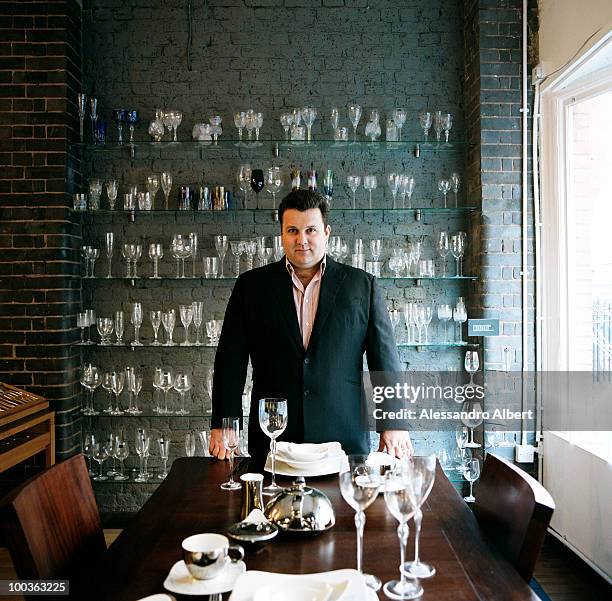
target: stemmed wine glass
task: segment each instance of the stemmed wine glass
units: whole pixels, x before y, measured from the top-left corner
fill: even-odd
[[[150,279],[160,279],[158,270],[158,266],[159,260],[163,258],[163,245],[156,243],[151,243],[149,246],[149,257],[153,262],[154,272]]]
[[[280,121],[281,125],[284,129],[286,142],[290,142],[290,128],[293,122],[293,117],[292,113],[288,112],[283,112],[280,116]]]
[[[470,492],[468,496],[464,497],[464,500],[469,503],[475,502],[475,498],[473,494],[473,485],[475,481],[479,478],[480,474],[480,464],[478,459],[470,459],[467,464],[464,472],[463,473],[464,478],[469,482],[470,488]]]
[[[451,184],[449,180],[447,179],[440,179],[438,182],[438,190],[442,192],[444,197],[444,208],[447,208],[447,195],[451,188]]]
[[[266,174],[265,187],[267,192],[272,195],[273,199],[273,204],[272,208],[276,210],[276,195],[282,187],[282,180],[280,172],[280,168],[277,166],[273,166],[267,169]]]
[[[139,331],[143,320],[142,305],[139,301],[132,304],[131,311],[131,322],[135,329],[135,338],[131,345],[135,346],[142,346],[142,344],[139,340]]]
[[[415,184],[415,180],[413,176],[408,174],[403,174],[401,178],[399,186],[399,191],[402,198],[402,208],[411,208],[411,198],[414,190]],[[405,199],[407,195],[408,199],[408,206],[406,207]]]
[[[396,198],[400,183],[401,177],[399,174],[393,173],[387,174],[387,182],[393,198],[393,209],[397,208],[396,205]]]
[[[235,145],[239,146],[242,145],[243,130],[246,124],[246,112],[242,111],[234,113],[234,124],[238,131],[238,143]]]
[[[192,389],[192,382],[191,377],[187,374],[179,371],[176,375],[173,387],[179,393],[181,400],[180,408],[176,412],[177,415],[186,415],[189,413],[185,408],[185,394]]]
[[[155,205],[155,197],[160,186],[159,176],[156,174],[152,174],[147,177],[146,189],[150,194],[152,206],[154,209]]]
[[[84,120],[86,112],[87,101],[87,97],[84,93],[77,94],[77,106],[79,118],[80,126],[80,142],[83,143],[84,141]]]
[[[436,460],[435,454],[424,456],[414,456],[409,459],[413,482],[413,491],[417,505],[417,509],[414,515],[415,533],[415,556],[413,561],[404,563],[401,567],[402,572],[405,572],[408,577],[421,579],[430,577],[434,575],[436,571],[432,565],[420,561],[419,544],[423,514],[421,508],[432,490],[435,478]]]
[[[312,126],[317,116],[317,112],[315,108],[311,107],[305,107],[301,109],[301,114],[307,129],[307,141],[309,144],[312,140],[312,136],[311,132]]]
[[[430,129],[432,125],[432,113],[429,111],[421,111],[419,115],[419,119],[420,125],[423,130],[425,142],[426,140],[427,142]]]
[[[463,342],[462,330],[462,326],[461,324],[467,321],[467,313],[465,305],[462,303],[457,303],[456,307],[453,310],[453,318],[454,322],[458,324],[458,330],[459,330],[457,339],[459,342]]]
[[[225,235],[216,235],[214,239],[215,248],[219,256],[220,260],[220,270],[219,277],[223,277],[224,271],[224,260],[227,252],[228,246],[228,237]]]
[[[356,207],[356,191],[359,187],[361,183],[361,177],[357,175],[347,175],[347,185],[351,190],[353,194],[353,209],[357,208]]]
[[[451,236],[450,243],[450,251],[456,262],[456,277],[462,277],[462,265],[461,260],[464,254],[465,250],[465,236],[460,234],[456,234]]]
[[[448,323],[452,317],[452,307],[448,304],[442,304],[437,307],[437,314],[438,320],[444,323],[444,343],[448,342]]]
[[[163,370],[163,369],[156,373],[157,379],[157,387],[164,392],[164,409],[159,411],[161,412],[159,413],[166,414],[170,413],[168,406],[168,393],[172,388],[174,384],[172,370]]]
[[[363,572],[362,566],[363,554],[363,536],[366,519],[365,511],[375,500],[378,494],[380,485],[380,477],[376,467],[367,464],[368,455],[349,455],[345,464],[339,474],[339,484],[342,497],[356,512],[355,517],[355,523],[357,534],[357,569],[363,576],[368,587],[374,590],[380,590],[381,582],[378,577]]]
[[[339,121],[339,111],[337,107],[332,107],[330,111],[330,120],[332,127],[332,131],[335,132],[338,127]]]
[[[161,185],[163,193],[164,193],[165,201],[164,209],[167,210],[169,209],[169,198],[172,187],[172,177],[171,173],[167,172],[163,172],[161,175]]]
[[[200,334],[201,326],[203,322],[203,313],[204,303],[201,301],[192,301],[193,322],[196,329],[196,336],[195,345],[199,346],[202,344],[200,340]]]
[[[356,143],[357,139],[357,135],[356,133],[357,127],[361,117],[362,109],[360,105],[354,104],[348,105],[348,113],[349,119],[353,125],[354,133],[354,142]]]
[[[145,461],[149,454],[150,441],[150,437],[145,429],[139,428],[136,434],[136,440],[135,445],[136,451],[139,457],[139,472],[135,479],[136,482],[146,482],[148,478],[149,474],[146,472]]]
[[[401,141],[401,131],[406,120],[407,114],[406,110],[402,108],[394,109],[393,116],[393,121],[398,130],[398,141]]]
[[[481,445],[474,440],[474,429],[483,423],[483,410],[480,401],[475,399],[471,400],[467,400],[462,404],[461,411],[464,416],[461,421],[470,431],[470,440],[463,445],[467,448],[481,448]]]
[[[187,457],[191,457],[195,456],[196,446],[196,441],[195,434],[192,430],[185,433],[185,451]]]
[[[230,469],[228,481],[220,485],[220,488],[227,490],[241,489],[241,483],[234,481],[233,476],[234,460],[235,450],[238,448],[240,440],[240,420],[236,417],[224,417],[222,420],[222,438],[225,449],[229,451],[229,459]]]
[[[233,239],[230,243],[231,251],[235,258],[235,265],[236,277],[240,276],[240,258],[245,250],[244,242],[239,240],[233,241]]]
[[[115,408],[108,413],[115,416],[123,415],[124,413],[120,408],[119,402],[119,398],[124,388],[125,382],[125,371],[121,371],[117,372],[113,371],[111,375],[111,379],[112,391],[115,395]]]
[[[88,468],[89,476],[93,476],[95,475],[92,469],[92,459],[94,448],[96,443],[96,439],[95,434],[88,432],[85,435],[83,443],[83,453],[88,459]]]
[[[88,390],[90,394],[89,401],[83,410],[83,414],[88,415],[96,415],[99,413],[94,410],[94,405],[93,401],[95,389],[101,385],[102,381],[101,375],[97,367],[96,367],[89,364],[84,367],[80,381],[81,385]]]
[[[158,346],[162,344],[158,340],[158,336],[159,328],[161,324],[162,316],[162,310],[150,310],[150,319],[154,332],[154,341],[150,344],[153,346]]]
[[[122,135],[123,125],[126,120],[126,109],[113,109],[112,113],[114,122],[117,126],[118,130],[118,144],[123,144],[123,139]]]
[[[442,128],[445,133],[445,142],[448,143],[449,141],[449,137],[450,129],[452,128],[453,118],[451,113],[442,113],[441,122]]]
[[[442,260],[443,270],[443,277],[446,277],[446,258],[449,252],[449,248],[448,233],[445,231],[441,231],[438,238],[437,245],[437,249],[438,253]]]
[[[466,351],[464,363],[464,367],[470,376],[470,381],[468,386],[473,387],[474,383],[473,378],[479,367],[479,357],[477,351]]]
[[[286,399],[276,398],[264,398],[259,400],[259,423],[262,430],[270,439],[272,476],[270,485],[263,489],[264,495],[274,495],[281,491],[282,487],[276,484],[275,475],[276,449],[276,439],[286,430],[288,419],[288,405]]]
[[[238,185],[240,191],[244,193],[243,209],[246,209],[248,205],[248,192],[251,187],[251,168],[250,164],[246,163],[240,165],[237,177]]]
[[[455,208],[459,207],[458,206],[458,194],[460,187],[461,182],[460,177],[458,173],[455,172],[451,174],[450,181],[454,196],[455,204]]]
[[[436,135],[436,141],[440,142],[442,130],[444,129],[443,124],[443,116],[441,111],[436,111],[433,116],[433,124]]]
[[[98,481],[104,481],[109,478],[103,474],[103,463],[109,457],[107,443],[97,442],[92,445],[92,456],[95,461],[99,464],[99,474],[93,477],[93,480]]]
[[[169,459],[170,441],[169,439],[164,437],[162,433],[162,436],[157,440],[159,448],[160,454],[160,458],[162,462],[162,468],[160,472],[157,477],[158,479],[163,480],[167,475],[167,463]]]
[[[109,202],[109,206],[111,210],[114,210],[118,192],[117,180],[109,180],[105,183],[107,195]]]
[[[106,232],[105,238],[106,242],[106,253],[108,264],[108,269],[107,278],[112,278],[112,263],[114,240],[114,232]]]
[[[108,408],[103,409],[103,413],[112,414],[113,410],[112,397],[113,392],[112,379],[112,372],[105,372],[103,376],[102,383],[102,388],[107,392],[108,398]]]
[[[250,183],[251,187],[256,194],[256,209],[259,209],[258,200],[258,195],[264,187],[264,173],[262,169],[251,169],[251,178]]]
[[[364,189],[369,192],[369,208],[372,209],[372,191],[377,188],[377,175],[364,175],[363,181]]]
[[[114,479],[117,481],[124,481],[129,479],[129,476],[125,475],[124,470],[124,463],[125,459],[129,456],[129,446],[127,442],[123,437],[124,436],[118,435],[115,440],[115,445],[114,458],[118,460],[120,465],[119,472],[115,475]]]
[[[390,512],[399,522],[397,532],[400,544],[400,567],[405,564],[405,553],[409,535],[408,521],[413,517],[417,509],[417,503],[414,491],[415,479],[409,463],[402,463],[386,473],[385,480],[384,497],[386,505]],[[400,580],[393,580],[385,583],[383,590],[386,596],[392,599],[404,600],[417,598],[423,594],[423,590],[418,581],[408,581],[405,572],[400,569]],[[416,478],[417,486],[421,482]]]
[[[167,336],[166,346],[174,346],[173,336],[173,332],[176,321],[176,314],[174,309],[170,309],[170,310],[163,312],[161,317],[163,326],[166,332]]]
[[[181,346],[190,346],[189,339],[189,327],[193,319],[193,309],[192,305],[179,305],[179,312],[181,321],[185,330],[185,340],[181,344]]]

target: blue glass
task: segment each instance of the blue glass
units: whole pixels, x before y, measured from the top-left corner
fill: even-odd
[[[138,117],[138,110],[127,110],[125,117],[126,121],[129,125],[130,135],[130,143],[133,144],[134,140],[133,141],[134,130],[139,120]]]
[[[97,119],[95,127],[94,144],[105,144],[106,138],[107,125],[106,121],[101,119]]]

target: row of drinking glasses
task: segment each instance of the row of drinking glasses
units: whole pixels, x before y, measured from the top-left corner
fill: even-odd
[[[95,311],[90,309],[77,314],[77,327],[81,329],[81,339],[80,344],[92,344],[90,326],[95,323],[103,346],[113,344],[119,346],[126,344],[123,339],[124,331],[124,311],[116,311],[113,317],[96,317]],[[217,346],[222,326],[222,320],[214,320],[203,321],[204,301],[193,301],[192,305],[179,305],[179,315],[184,328],[184,341],[179,345],[184,346],[202,346],[200,333],[202,324],[205,324],[206,332],[210,346]],[[151,310],[149,316],[154,332],[154,340],[150,346],[158,346],[163,345],[158,339],[160,325],[163,325],[166,335],[165,346],[174,346],[173,334],[176,322],[176,309],[170,309],[166,311],[158,310]],[[143,311],[141,302],[131,303],[130,312],[130,322],[134,328],[134,341],[128,344],[132,346],[144,346],[140,340],[140,328],[143,322]],[[189,342],[189,327],[193,321],[196,330],[195,341]],[[114,331],[117,340],[113,343],[111,338]],[[87,340],[84,336],[87,328]]]
[[[255,134],[255,142],[259,141],[260,130],[263,125],[263,113],[254,111],[253,109],[249,109],[246,111],[239,111],[233,114],[233,118],[234,124],[238,131],[238,139],[240,144],[243,139],[243,129],[247,130],[248,141],[251,142],[253,137],[253,131]]]
[[[448,322],[452,319],[457,326],[458,330],[456,341],[463,341],[462,326],[467,320],[467,312],[463,297],[459,297],[454,308],[447,304],[439,304],[436,309],[433,304],[425,304],[413,302],[405,302],[401,309],[389,309],[389,315],[394,331],[399,326],[402,319],[406,329],[408,344],[422,344],[424,332],[424,343],[429,344],[429,326],[434,316],[434,311],[440,323],[444,323],[444,343],[450,342],[448,332]]]

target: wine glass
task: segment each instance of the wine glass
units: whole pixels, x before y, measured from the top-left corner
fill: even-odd
[[[457,338],[458,342],[463,342],[462,329],[462,325],[467,319],[467,314],[465,305],[456,304],[458,305],[453,309],[453,318],[454,322],[458,324],[458,334]]]
[[[164,209],[167,210],[169,209],[169,198],[172,187],[172,177],[171,173],[167,172],[163,172],[161,175],[161,184],[165,199]]]
[[[369,191],[369,208],[372,209],[372,191],[377,188],[377,175],[365,175],[363,179],[363,184],[365,190]]]
[[[248,193],[251,186],[251,174],[252,170],[250,164],[246,163],[240,165],[239,170],[237,176],[237,180],[240,191],[244,193],[243,209],[246,209],[248,205]]]
[[[461,410],[464,417],[462,417],[461,421],[470,431],[470,436],[469,441],[464,444],[464,447],[469,448],[481,448],[481,445],[474,440],[474,429],[483,423],[483,410],[480,401],[474,399],[465,401],[462,405]]]
[[[286,399],[278,398],[264,398],[259,400],[259,423],[262,430],[270,439],[272,476],[270,485],[263,489],[264,495],[274,495],[281,491],[282,487],[276,484],[275,475],[276,449],[276,439],[286,430],[288,419],[288,404]]]
[[[219,256],[220,260],[220,270],[219,277],[223,277],[224,271],[224,260],[227,252],[228,246],[228,237],[225,235],[215,235],[214,240],[215,248]]]
[[[123,140],[122,133],[123,125],[126,121],[126,109],[113,109],[112,112],[113,119],[118,129],[118,144],[123,144]]]
[[[442,128],[445,133],[445,142],[448,143],[449,141],[449,134],[452,127],[453,119],[452,114],[448,113],[443,113],[441,118],[441,122]]]
[[[149,245],[149,249],[148,253],[149,257],[153,262],[154,272],[150,279],[160,279],[158,269],[159,265],[159,260],[163,258],[163,245],[156,243],[152,243]]]
[[[427,142],[429,133],[432,123],[432,113],[429,111],[421,111],[419,115],[419,121],[420,125],[423,130],[425,142],[426,140]]]
[[[189,327],[193,319],[193,309],[192,305],[180,305],[179,310],[180,318],[185,330],[185,340],[181,344],[181,346],[190,346],[189,339]]]
[[[411,208],[411,198],[414,190],[415,182],[414,177],[408,174],[403,174],[401,178],[399,186],[399,191],[402,198],[402,208]],[[408,195],[408,206],[406,207],[405,199]]]
[[[357,534],[357,569],[363,576],[368,587],[374,590],[380,590],[381,582],[378,577],[363,572],[362,568],[363,552],[363,536],[366,519],[365,510],[376,500],[381,482],[377,468],[367,464],[368,455],[349,455],[339,474],[339,484],[342,497],[356,512],[355,517],[355,523]]]
[[[413,517],[417,509],[417,503],[414,491],[414,479],[408,463],[403,463],[386,473],[385,480],[384,497],[386,505],[390,512],[399,522],[397,532],[400,544],[400,566],[404,565],[406,547],[409,535],[408,521]],[[400,580],[393,580],[385,583],[383,590],[386,596],[392,599],[404,600],[417,598],[423,594],[423,590],[418,581],[408,581],[405,572],[400,569]],[[417,478],[417,484],[421,484]]]
[[[444,208],[447,208],[447,195],[451,188],[451,185],[450,180],[446,179],[440,179],[438,182],[438,190],[442,192],[444,197]]]
[[[464,478],[469,482],[470,488],[470,492],[468,496],[464,497],[464,500],[469,503],[475,502],[475,498],[473,494],[473,483],[479,478],[480,474],[480,464],[478,459],[470,459],[467,464],[466,469],[463,474]]]
[[[172,388],[174,383],[173,374],[171,370],[166,370],[162,369],[158,372],[156,372],[157,380],[157,384],[158,388],[164,392],[164,409],[159,413],[165,414],[169,414],[170,412],[168,408],[168,393]]]
[[[176,314],[174,309],[172,309],[163,312],[161,317],[163,326],[167,336],[166,346],[174,346],[173,335],[173,331],[176,321]]]
[[[92,460],[94,447],[96,443],[96,439],[95,434],[88,432],[85,435],[83,443],[83,453],[88,459],[88,468],[89,476],[93,476],[95,475],[92,469]]]
[[[111,376],[111,380],[112,390],[115,395],[115,408],[108,413],[111,415],[117,416],[125,414],[120,407],[119,402],[119,398],[124,388],[125,382],[125,371],[118,371],[120,372],[113,371]]]
[[[84,93],[77,94],[77,106],[79,118],[80,126],[80,142],[83,143],[84,141],[84,120],[86,112],[87,102],[87,97]]]
[[[272,208],[275,209],[276,207],[276,202],[275,197],[282,187],[282,180],[280,172],[280,167],[276,166],[273,166],[267,169],[266,174],[265,187],[267,192],[272,195],[273,199]]]
[[[307,142],[310,143],[312,139],[311,129],[317,115],[316,109],[312,107],[305,107],[301,109],[301,114],[307,129]]]
[[[433,124],[436,135],[436,140],[440,143],[441,135],[443,128],[443,117],[441,111],[436,111],[433,116]]]
[[[162,480],[166,478],[167,474],[167,463],[169,459],[170,444],[170,440],[162,435],[157,441],[159,446],[160,458],[162,462],[162,467],[160,472],[157,477],[158,479]]]
[[[454,234],[456,235],[451,236],[450,243],[450,251],[452,255],[456,262],[456,277],[462,277],[462,267],[461,260],[464,254],[465,250],[465,236],[458,234]]]
[[[132,371],[129,376],[128,384],[130,392],[133,394],[133,398],[132,405],[126,412],[132,415],[139,415],[143,412],[138,407],[138,397],[142,389],[143,381],[143,377],[141,374],[137,374]]]
[[[362,114],[362,109],[360,105],[354,104],[350,104],[348,107],[348,113],[349,119],[353,125],[354,133],[354,142],[358,141],[357,140],[356,130]]]
[[[451,174],[450,181],[453,192],[454,193],[455,207],[456,209],[458,206],[458,194],[460,187],[461,181],[460,177],[458,173],[455,172]]]
[[[470,378],[469,386],[472,387],[474,386],[473,378],[479,367],[479,357],[477,351],[466,351],[464,363],[464,367],[469,374]]]
[[[185,435],[185,452],[187,457],[191,457],[195,456],[196,446],[196,439],[194,431],[188,431]]]
[[[108,180],[105,185],[110,209],[114,210],[118,192],[117,180]]]
[[[108,408],[103,409],[103,413],[111,414],[113,410],[112,399],[113,390],[112,385],[112,372],[105,372],[103,376],[102,383],[102,388],[107,391],[108,399]]]
[[[401,131],[406,120],[407,114],[406,110],[402,108],[399,108],[394,110],[392,118],[394,123],[398,130],[398,141],[401,141]]]
[[[404,563],[400,568],[408,577],[421,579],[430,577],[434,575],[436,571],[432,565],[420,561],[419,547],[421,527],[423,515],[421,508],[432,490],[435,478],[436,460],[435,454],[423,456],[414,456],[408,459],[412,473],[413,483],[413,490],[417,505],[417,509],[413,517],[415,526],[415,555],[413,561]]]
[[[108,269],[106,278],[112,278],[112,263],[114,240],[114,232],[106,232],[105,237],[106,254],[108,265]]]
[[[135,331],[135,338],[131,345],[135,346],[142,346],[142,344],[139,340],[139,331],[143,320],[142,305],[139,301],[132,304],[130,318],[131,316],[131,323],[134,327]]]
[[[150,319],[154,332],[154,341],[150,344],[153,346],[160,346],[161,344],[158,339],[159,328],[161,324],[162,316],[162,310],[150,310]]]
[[[234,124],[238,131],[238,144],[236,145],[241,145],[242,141],[243,134],[243,130],[246,124],[246,112],[242,111],[234,113],[233,120],[234,118]]]
[[[353,209],[357,208],[356,207],[356,191],[359,187],[361,183],[361,177],[357,175],[347,175],[347,185],[351,190],[353,194]]]
[[[187,415],[189,412],[185,408],[185,394],[192,389],[192,383],[191,376],[183,372],[179,371],[176,375],[173,388],[179,393],[181,399],[181,403],[180,407],[176,412],[177,415]]]
[[[129,476],[125,475],[124,470],[124,463],[125,459],[129,456],[129,446],[127,441],[120,435],[115,438],[114,453],[114,458],[118,460],[120,465],[119,472],[115,475],[114,479],[117,481],[124,481],[129,479]]]
[[[142,428],[137,429],[135,445],[136,451],[139,457],[139,472],[135,479],[136,482],[146,482],[148,478],[149,474],[146,472],[145,461],[149,454],[150,441],[150,437],[146,430]]]
[[[439,255],[442,259],[443,271],[443,277],[446,277],[446,258],[449,252],[449,248],[448,233],[445,231],[440,231],[437,242],[437,250]]]
[[[99,473],[93,477],[93,480],[98,481],[105,481],[109,478],[103,474],[103,465],[104,461],[108,458],[108,448],[106,444],[101,442],[97,442],[92,445],[92,456],[95,461],[99,464]]]
[[[193,322],[196,329],[196,335],[195,346],[201,346],[200,334],[201,326],[203,322],[203,313],[204,303],[201,301],[192,301]]]
[[[154,209],[155,201],[155,197],[159,189],[160,185],[159,176],[156,174],[152,174],[147,177],[146,189],[150,193],[152,205]]]
[[[220,485],[220,488],[227,490],[235,490],[241,488],[241,483],[234,481],[233,477],[234,459],[235,452],[239,445],[240,441],[240,420],[236,417],[224,417],[222,420],[222,438],[225,450],[229,450],[229,461],[230,469],[228,481]]]
[[[437,314],[438,320],[444,323],[444,342],[447,343],[448,341],[448,323],[452,317],[452,307],[448,304],[442,304],[437,306]]]
[[[401,176],[395,173],[391,173],[387,175],[387,182],[392,195],[393,201],[393,209],[396,209],[396,198],[400,183]]]
[[[94,410],[94,405],[93,401],[95,389],[101,385],[102,381],[102,377],[97,367],[87,364],[82,371],[80,382],[82,386],[88,390],[90,394],[89,401],[83,411],[83,414],[88,415],[96,415],[99,413]]]
[[[290,142],[290,128],[293,122],[293,118],[292,113],[288,112],[283,112],[280,116],[280,121],[285,133],[286,142]]]
[[[251,178],[250,183],[251,187],[256,194],[256,209],[259,209],[258,200],[258,195],[264,187],[264,173],[262,169],[251,169]]]

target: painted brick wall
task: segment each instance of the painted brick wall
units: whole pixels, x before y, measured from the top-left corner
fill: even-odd
[[[79,425],[75,423],[78,357],[67,344],[75,337],[73,316],[80,306],[80,267],[78,255],[81,227],[70,219],[70,189],[66,182],[78,172],[78,164],[67,155],[67,143],[74,138],[76,108],[73,100],[80,87],[80,10],[74,1],[0,2],[0,379],[48,397],[56,413],[58,458],[66,457],[79,448]]]

